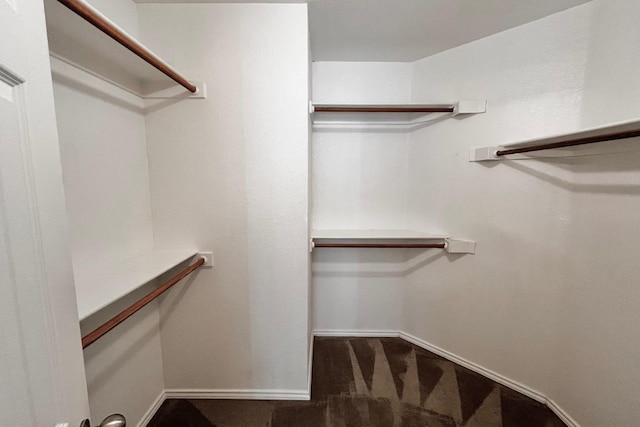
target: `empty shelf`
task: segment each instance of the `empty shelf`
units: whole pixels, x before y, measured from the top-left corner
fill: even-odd
[[[395,125],[407,127],[415,126],[428,121],[423,116],[433,113],[442,113],[451,115],[484,113],[486,109],[486,100],[466,100],[448,104],[336,104],[310,103],[310,111],[314,125],[382,125],[386,126]]]
[[[68,1],[73,5],[77,4],[105,22],[108,28],[112,29],[109,36],[58,1],[45,1],[45,6],[50,53],[54,57],[80,68],[132,93],[142,97],[181,86],[187,89],[180,88],[183,93],[195,92],[191,97],[204,97],[202,82],[197,82],[198,88],[192,81],[188,81],[167,63],[85,2],[80,0]],[[149,62],[155,63],[153,67]]]
[[[474,162],[487,161],[495,161],[505,159],[528,159],[550,157],[561,157],[602,154],[640,150],[640,118],[634,120],[619,122],[572,132],[532,139],[504,145],[474,149],[470,151],[470,161]],[[601,143],[596,145],[591,144]]]
[[[153,250],[114,266],[110,266],[108,270],[104,269],[85,271],[74,271],[76,286],[77,303],[80,320],[83,320],[164,273],[197,254],[198,250]]]
[[[399,230],[313,230],[311,240],[311,249],[316,248],[412,248],[421,249],[436,248],[443,249],[449,253],[463,254],[467,253],[474,254],[476,243],[473,241],[451,238],[444,234],[407,230]]]
[[[448,237],[447,235],[435,233],[428,233],[410,230],[377,230],[370,229],[366,230],[312,230],[312,238],[314,241],[327,240],[377,240],[381,241],[390,240],[431,240],[444,239]]]

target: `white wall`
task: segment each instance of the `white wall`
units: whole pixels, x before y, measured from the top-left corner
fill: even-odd
[[[154,247],[153,236],[143,106],[141,99],[52,57],[53,80],[67,210],[72,236],[72,255],[77,292],[80,298],[92,292],[93,278],[121,262]],[[157,303],[153,303],[84,351],[84,357],[92,419],[95,424],[111,413],[124,413],[130,425],[136,425],[164,388]],[[95,5],[131,33],[137,34],[137,21],[134,4],[127,0],[116,2],[101,2]],[[82,332],[86,334],[150,290],[145,286],[80,323]]]
[[[148,411],[164,391],[164,381],[160,340],[158,303],[154,301],[84,350],[84,356],[92,419],[93,423],[98,423],[107,416],[114,413],[122,413],[127,418],[127,425],[136,426],[145,416]],[[140,288],[101,311],[83,321],[81,325],[83,336],[114,316],[147,293],[152,291],[157,284],[153,283]]]
[[[442,231],[479,242],[475,256],[452,256],[425,252],[415,268],[408,268],[397,278],[381,279],[379,286],[405,286],[401,302],[373,292],[362,277],[355,287],[341,287],[341,271],[363,271],[380,264],[393,265],[402,255],[378,252],[378,259],[351,259],[347,253],[314,251],[314,317],[316,329],[388,329],[392,323],[381,322],[370,313],[385,303],[402,310],[400,329],[549,396],[582,426],[620,425],[633,427],[640,418],[638,364],[640,348],[635,318],[640,295],[636,289],[638,237],[638,153],[629,153],[569,159],[518,161],[482,164],[468,162],[469,148],[491,146],[640,116],[640,81],[637,77],[640,6],[634,1],[592,2],[413,63],[412,102],[450,102],[460,99],[489,99],[487,114],[441,121],[408,134],[405,220],[397,225],[427,231]],[[314,166],[326,164],[326,173],[314,172],[314,190],[328,181],[332,159],[340,167],[342,159],[319,150],[314,132]],[[349,94],[339,77],[314,68],[314,80],[322,80],[322,85]],[[366,162],[372,174],[387,167],[370,159],[375,155],[362,151],[351,164]],[[314,204],[314,216],[334,219],[336,210],[325,216]],[[316,273],[324,264],[334,267],[331,275]],[[375,223],[378,211],[359,221]],[[359,132],[344,141],[360,140],[364,134]],[[336,203],[320,207],[328,211],[341,205]],[[376,90],[384,94],[388,87],[381,83]],[[351,209],[363,217],[367,212]]]
[[[52,58],[57,117],[60,136],[68,215],[72,226],[74,274],[82,279],[83,284],[90,283],[91,275],[153,248],[153,238],[147,165],[146,140],[142,100],[126,92],[58,60]]]
[[[407,132],[381,129],[364,126],[316,126],[313,130],[312,161],[313,167],[313,229],[402,228],[406,220],[406,198]],[[313,66],[313,102],[318,103],[343,103],[364,104],[409,102],[411,65],[400,63],[347,63],[315,62]],[[336,115],[341,121],[352,121],[350,114]]]
[[[632,254],[638,253],[638,154],[630,154],[541,161],[507,161],[491,165],[466,163],[468,148],[488,146],[639,116],[637,33],[636,25],[640,8],[632,1],[590,3],[417,62],[412,87],[416,99],[427,93],[454,97],[489,98],[490,108],[486,115],[441,124],[412,135],[410,209],[415,225],[432,225],[478,240],[478,253],[472,257],[443,259],[410,275],[405,302],[406,331],[548,395],[582,426],[635,425],[640,417],[637,403],[640,396],[637,373],[640,344],[634,322],[639,293],[634,290],[636,263]],[[423,166],[425,158],[435,160],[428,171]],[[438,141],[436,146],[424,144],[426,139]]]
[[[453,235],[478,241],[477,253],[473,256],[446,256],[409,276],[405,298],[405,331],[537,390],[546,390],[553,379],[553,351],[562,302],[558,297],[558,291],[566,281],[567,270],[564,261],[570,209],[570,192],[539,177],[552,172],[565,179],[569,174],[552,162],[502,162],[498,166],[467,162],[469,149],[514,141],[579,128],[591,9],[587,4],[419,61],[414,66],[413,95],[416,100],[428,96],[446,99],[488,99],[489,107],[487,114],[446,121],[411,134],[409,201],[411,221],[417,229],[442,229]]]
[[[138,5],[142,41],[191,78],[204,80],[208,86],[208,99],[154,105],[146,117],[155,239],[157,247],[195,247],[214,250],[216,267],[200,271],[189,286],[172,292],[161,304],[161,330],[166,385],[168,389],[230,390],[278,390],[306,394],[308,354],[308,284],[309,266],[307,218],[308,202],[308,42],[306,5],[251,5],[196,4],[190,5]]]
[[[136,3],[132,0],[88,0],[89,3],[130,35],[136,38],[139,36],[138,19],[136,7]]]
[[[553,384],[552,395],[586,426],[607,425],[636,426],[640,419],[640,335],[638,331],[637,308],[640,304],[640,293],[637,285],[640,233],[638,226],[640,219],[640,152],[574,159],[561,166],[571,172],[571,181],[556,183],[568,187],[571,192],[571,209],[567,250],[569,257],[570,274],[562,291],[563,308],[558,325],[557,361],[555,375],[563,380]],[[640,4],[632,0],[610,2],[598,1],[593,6],[588,57],[585,78],[585,89],[580,118],[582,125],[589,126],[640,117],[640,79],[637,74],[640,69],[640,29],[637,24],[640,17]]]
[[[366,125],[322,126],[313,128],[311,161],[312,165],[312,229],[389,229],[406,228],[406,222],[408,133],[403,130],[382,129]],[[393,250],[349,249],[315,249],[313,253],[313,276],[314,328],[318,330],[352,329],[396,330],[401,326],[402,294],[402,277],[407,263],[413,258],[411,253]],[[410,102],[411,63],[314,62],[313,67],[313,102],[318,103],[344,103],[348,104],[405,103]],[[353,121],[353,115],[333,115],[333,121]]]
[[[634,72],[640,64],[640,57],[635,50],[640,42],[640,32],[636,26],[640,11],[637,2],[632,0],[617,0],[606,2],[599,0],[593,6],[594,11],[590,26],[590,37],[585,80],[584,101],[581,107],[581,120],[584,126],[594,126],[614,121],[637,118],[640,105],[637,101],[640,96],[640,85]]]

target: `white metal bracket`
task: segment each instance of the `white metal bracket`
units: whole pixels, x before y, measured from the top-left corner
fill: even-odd
[[[445,251],[449,253],[456,254],[475,254],[476,242],[474,241],[458,239],[451,238],[447,238],[445,241]]]
[[[470,155],[469,160],[470,162],[493,161],[497,161],[501,159],[496,154],[500,147],[484,147],[470,150]]]
[[[315,243],[312,237],[310,240],[309,238],[309,252],[311,253],[315,247]]]
[[[465,114],[474,114],[485,113],[487,110],[487,102],[486,98],[481,100],[462,100],[455,104],[454,113],[453,111],[454,116]]]
[[[205,260],[203,267],[208,268],[210,268],[214,266],[214,261],[213,252],[198,252],[197,257],[200,258],[204,258]]]

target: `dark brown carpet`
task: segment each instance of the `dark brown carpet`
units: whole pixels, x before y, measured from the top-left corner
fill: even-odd
[[[534,427],[567,427],[545,406],[473,372],[398,338],[315,338],[312,383],[312,398],[309,402],[193,399],[189,400],[167,399],[147,427],[239,427],[252,426],[279,427]]]

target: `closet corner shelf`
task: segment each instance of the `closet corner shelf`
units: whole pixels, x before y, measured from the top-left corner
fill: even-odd
[[[50,52],[51,56],[89,73],[142,98],[206,98],[206,89],[203,82],[188,80],[171,66],[84,0],[45,0],[45,8]]]
[[[479,148],[470,150],[469,162],[478,162],[508,160],[521,160],[542,158],[572,157],[635,151],[640,150],[640,119],[634,119],[566,133],[528,140],[515,143],[497,146]],[[589,145],[604,142],[608,144]]]
[[[112,266],[106,271],[89,271],[75,272],[78,313],[81,321],[173,268],[181,263],[198,254],[198,250],[151,250],[120,264]]]
[[[313,230],[311,236],[310,249],[319,248],[425,248],[438,248],[443,249],[449,253],[466,253],[471,254],[475,253],[475,241],[452,238],[445,234],[432,233],[410,230],[370,230]]]
[[[426,114],[435,113],[447,113],[453,116],[465,114],[477,114],[486,112],[487,101],[483,100],[462,100],[452,104],[327,104],[310,102],[309,111],[312,116],[312,120],[315,125],[325,124],[332,125],[365,124],[394,125],[402,125],[409,126],[423,123],[419,118]],[[346,118],[350,121],[338,121]]]

